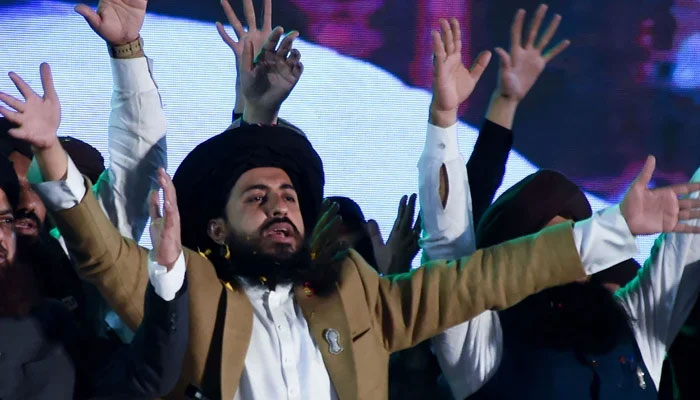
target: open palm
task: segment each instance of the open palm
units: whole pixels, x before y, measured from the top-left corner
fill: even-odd
[[[50,66],[46,63],[42,63],[40,68],[41,78],[44,94],[40,96],[20,77],[14,73],[10,73],[10,78],[26,101],[22,101],[5,93],[0,92],[0,100],[14,109],[14,111],[0,106],[0,114],[19,127],[9,130],[11,136],[29,143],[36,149],[42,149],[49,148],[58,141],[56,134],[60,123],[61,116],[60,103],[54,87]]]
[[[112,45],[120,45],[128,43],[138,39],[145,17],[147,4],[147,0],[100,0],[96,11],[83,3],[75,7],[76,12],[83,16],[94,31],[106,41]]]
[[[460,27],[458,20],[454,18],[449,21],[442,19],[440,21],[442,35],[436,31],[431,32],[433,41],[434,63],[433,102],[432,106],[435,111],[449,111],[456,110],[462,102],[466,100],[473,91],[491,57],[491,52],[482,52],[477,58],[471,70],[466,68],[462,62],[461,48],[462,44]]]
[[[633,235],[654,234],[664,232],[700,233],[700,227],[681,223],[684,220],[700,218],[700,200],[687,198],[679,199],[678,196],[683,196],[695,191],[700,191],[700,183],[689,183],[653,189],[648,188],[655,166],[655,160],[654,156],[649,156],[642,171],[627,191],[620,206],[622,213]]]
[[[303,70],[303,66],[300,61],[301,56],[298,50],[292,48],[293,41],[298,37],[298,32],[294,31],[285,36],[277,48],[277,43],[283,33],[283,29],[279,27],[273,30],[253,63],[253,46],[249,39],[244,39],[244,45],[243,64],[241,68],[241,88],[247,104],[264,109],[271,110],[278,109],[282,103],[289,95],[301,76]]]
[[[553,37],[561,21],[561,15],[555,15],[542,36],[537,41],[538,32],[547,11],[547,5],[540,5],[531,23],[527,38],[523,46],[522,41],[522,29],[526,12],[521,9],[517,11],[511,29],[511,45],[510,54],[500,47],[495,49],[500,58],[499,85],[497,91],[499,95],[519,101],[525,97],[545,68],[546,64],[568,47],[571,42],[564,40],[545,53],[545,49]]]

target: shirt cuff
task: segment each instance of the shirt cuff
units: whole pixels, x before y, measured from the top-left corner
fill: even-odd
[[[459,150],[457,132],[457,123],[447,128],[442,128],[428,123],[425,146],[422,157],[427,158],[439,159],[445,162],[461,158]]]
[[[149,279],[151,284],[154,288],[156,293],[165,301],[170,301],[174,299],[177,293],[182,287],[184,281],[186,270],[186,266],[183,252],[181,252],[172,269],[169,272],[166,267],[159,264],[153,259],[153,252],[149,253],[149,261],[148,265]]]
[[[28,179],[46,206],[47,210],[55,212],[70,209],[78,205],[82,200],[86,193],[85,180],[69,156],[67,156],[67,175],[65,180],[45,182],[37,164],[36,159],[33,160],[28,173]]]
[[[110,58],[114,88],[116,91],[127,92],[143,92],[158,89],[151,74],[151,60],[145,57],[140,57],[131,59],[120,59]]]
[[[619,204],[597,212],[590,218],[576,223],[573,230],[574,239],[587,275],[591,275],[613,266],[635,256],[638,252],[636,241],[620,211]]]

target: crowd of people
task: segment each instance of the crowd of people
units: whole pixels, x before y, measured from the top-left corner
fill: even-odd
[[[395,223],[387,240],[350,197],[324,197],[324,164],[303,131],[277,114],[303,73],[300,52],[293,47],[299,33],[272,26],[271,0],[265,0],[261,22],[251,0],[243,0],[245,25],[226,0],[221,3],[236,38],[220,23],[217,32],[234,53],[237,67],[236,102],[231,127],[193,148],[171,177],[167,174],[166,119],[140,33],[146,13],[147,0],[101,0],[96,10],[81,4],[75,9],[107,44],[114,81],[109,130],[109,166],[95,148],[75,138],[57,136],[62,110],[48,63],[40,65],[42,96],[15,73],[9,73],[22,98],[0,93],[0,296],[0,399],[172,398],[177,399],[470,399],[659,398],[664,360],[682,328],[697,323],[691,313],[700,291],[700,169],[689,183],[649,189],[656,162],[651,155],[619,204],[594,213],[581,189],[559,172],[544,169],[527,177],[493,200],[505,173],[517,108],[552,59],[569,47],[567,39],[550,46],[562,18],[556,14],[542,30],[548,7],[540,5],[525,30],[526,11],[517,10],[512,24],[510,49],[495,48],[499,61],[498,81],[473,152],[466,163],[459,151],[456,125],[459,107],[468,99],[492,57],[488,50],[478,55],[470,69],[462,63],[462,33],[457,19],[440,19],[440,30],[432,32],[434,78],[424,151],[418,156],[418,194],[402,197]],[[635,236],[661,233],[644,267],[637,264]],[[137,245],[149,220],[152,250]],[[422,267],[410,268],[422,248]]]

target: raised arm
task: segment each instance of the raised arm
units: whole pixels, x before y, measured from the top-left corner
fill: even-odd
[[[147,0],[101,0],[96,11],[84,4],[76,6],[76,11],[85,18],[90,26],[108,45],[114,83],[109,124],[109,140],[110,166],[94,185],[98,199],[110,219],[124,236],[139,240],[148,221],[147,197],[150,190],[157,187],[157,169],[167,167],[166,122],[158,89],[152,75],[151,62],[145,56],[140,32],[146,13]]]
[[[221,22],[216,23],[217,30],[222,39],[231,49],[234,53],[236,66],[235,97],[235,106],[233,112],[234,117],[242,115],[245,109],[246,101],[241,89],[240,72],[240,68],[242,64],[244,45],[244,39],[253,43],[253,54],[257,54],[272,31],[272,4],[271,0],[265,0],[262,26],[259,28],[257,25],[255,9],[252,0],[243,0],[243,6],[247,29],[243,25],[236,15],[228,0],[222,0],[221,5],[226,16],[235,33],[235,39],[230,36]]]
[[[299,35],[297,31],[292,31],[285,35],[281,42],[277,45],[284,32],[281,27],[276,27],[270,34],[255,58],[253,40],[245,37],[242,42],[243,46],[242,63],[239,69],[241,78],[241,90],[246,101],[243,117],[243,121],[250,124],[276,124],[279,110],[283,102],[289,95],[299,80],[303,71],[303,65],[300,60],[302,54],[296,49],[292,49],[293,42]]]
[[[158,256],[152,257],[153,262],[149,261],[148,251],[140,247],[132,240],[123,238],[101,210],[90,190],[90,186],[79,173],[61,146],[56,135],[60,120],[60,105],[54,87],[49,65],[45,63],[40,66],[44,96],[39,96],[16,74],[10,73],[11,78],[24,97],[24,101],[0,92],[0,100],[15,110],[0,107],[0,114],[19,126],[9,131],[10,135],[31,144],[45,182],[34,187],[52,214],[83,277],[95,284],[112,306],[132,329],[138,326],[143,316],[144,297],[150,276],[156,291],[160,295],[161,281],[184,278],[184,260],[180,251],[177,264],[182,266],[167,273],[153,273],[158,265],[171,267],[172,254],[164,258]],[[162,170],[158,181],[166,179]],[[154,248],[157,255],[159,246],[156,241]],[[169,248],[180,246],[179,241]]]
[[[538,8],[530,24],[527,36],[523,43],[522,32],[526,12],[521,9],[516,12],[511,28],[511,42],[510,53],[499,47],[495,49],[500,59],[497,87],[493,92],[486,116],[467,166],[473,204],[474,226],[478,225],[481,217],[492,202],[496,192],[501,185],[505,171],[507,159],[513,143],[512,127],[518,105],[524,99],[543,71],[548,63],[569,46],[570,42],[565,39],[547,51],[547,47],[554,36],[561,21],[561,16],[556,13],[542,35],[539,31],[547,11],[547,6],[542,4]]]
[[[474,228],[492,200],[503,179],[508,155],[512,145],[512,122],[518,102],[525,96],[543,70],[547,60],[541,53],[553,35],[560,20],[557,14],[540,42],[535,46],[534,41],[546,11],[546,6],[540,6],[532,22],[527,43],[522,47],[520,39],[525,12],[519,9],[514,21],[511,55],[500,48],[495,49],[501,57],[498,86],[493,95],[487,118],[481,129],[474,149],[465,171],[454,164],[452,169],[447,161],[457,159],[458,155],[456,132],[439,132],[432,126],[428,132],[429,137],[424,154],[444,155],[439,159],[445,163],[443,168],[445,180],[444,184],[450,190],[443,190],[444,218],[453,221],[455,231],[449,237],[454,241],[444,240],[438,247],[434,241],[424,240],[424,249],[428,257],[452,259],[472,254],[475,246]],[[443,371],[456,397],[463,398],[472,393],[491,377],[499,364],[502,350],[502,333],[497,313],[488,311],[469,321],[452,328],[433,338],[433,344]],[[428,218],[438,218],[437,209],[423,207],[424,215],[431,214]],[[431,136],[436,137],[441,133],[446,136],[445,140],[429,145]],[[435,78],[437,82],[447,80],[435,65]],[[434,197],[435,188],[422,187],[431,193],[421,192],[421,198],[428,196]],[[442,94],[443,85],[437,84],[433,96],[439,98]],[[431,238],[440,237],[439,232],[428,231],[426,237]],[[426,225],[426,231],[435,225]],[[451,36],[443,34],[443,38]]]
[[[471,201],[469,193],[469,185],[463,159],[459,153],[456,129],[458,106],[468,98],[489,62],[491,52],[483,52],[477,58],[471,70],[462,64],[461,55],[461,31],[457,19],[440,20],[441,32],[432,31],[434,58],[433,98],[430,107],[429,121],[424,150],[418,162],[419,189],[424,231],[424,236],[420,243],[427,259],[447,259],[472,253],[474,249],[471,214]]]
[[[669,233],[661,236],[657,239],[649,257],[635,279],[616,293],[628,313],[638,345],[650,374],[657,388],[659,387],[663,362],[672,343],[696,302],[700,288],[700,234]],[[690,227],[700,227],[700,219],[696,218],[687,222]],[[700,169],[697,169],[691,181],[700,183]],[[690,199],[700,199],[700,192],[689,195]]]

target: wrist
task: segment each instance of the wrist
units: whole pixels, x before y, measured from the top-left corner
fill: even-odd
[[[520,101],[512,97],[504,96],[497,91],[492,96],[486,115],[486,119],[496,124],[508,129],[512,129],[516,111]]]
[[[139,35],[136,39],[128,41],[124,43],[118,44],[107,42],[108,51],[111,57],[117,59],[126,59],[144,57],[145,55],[143,48],[143,40]]]
[[[457,122],[458,109],[446,110],[439,110],[432,104],[431,104],[429,116],[429,124],[443,128],[447,128],[453,125]]]
[[[279,110],[278,108],[269,109],[262,107],[257,107],[253,105],[249,102],[245,104],[242,120],[251,125],[252,124],[273,125],[277,123],[277,118]]]

